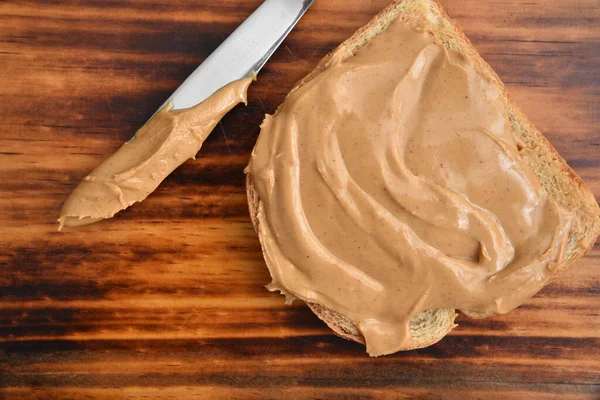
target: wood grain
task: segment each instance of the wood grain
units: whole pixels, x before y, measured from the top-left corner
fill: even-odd
[[[509,398],[600,398],[600,246],[532,299],[510,315],[476,321],[460,317],[458,330],[430,348],[371,359],[360,346],[336,337],[303,305],[284,306],[283,298],[262,288],[270,279],[247,213],[243,171],[265,112],[273,112],[295,82],[312,69],[318,60],[386,5],[388,0],[318,0],[270,61],[249,93],[249,106],[235,108],[214,131],[197,159],[176,170],[150,198],[107,222],[57,233],[55,221],[63,201],[83,176],[136,131],[175,88],[262,1],[254,0],[193,1],[189,0],[5,0],[0,3],[0,365],[0,399],[171,398]],[[590,186],[596,198],[600,197],[600,3],[596,0],[490,0],[443,0],[444,5],[508,86],[518,104]]]

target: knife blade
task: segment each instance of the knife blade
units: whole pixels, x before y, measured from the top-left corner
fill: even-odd
[[[174,110],[187,108],[200,103],[220,88],[236,80],[248,77],[253,73],[258,73],[277,48],[312,4],[315,0],[265,0],[263,4],[256,9],[184,82],[169,98],[165,103],[172,101]]]
[[[246,92],[250,81],[249,77],[258,72],[315,0],[265,0],[263,4],[245,21],[193,72],[144,126],[137,131],[133,138],[84,178],[64,203],[59,220],[59,231],[64,226],[79,226],[110,218],[134,203],[142,201],[157,188],[168,175],[188,159],[194,158],[206,138],[223,116],[237,104],[246,100]]]

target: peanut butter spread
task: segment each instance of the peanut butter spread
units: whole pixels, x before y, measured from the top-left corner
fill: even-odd
[[[363,335],[370,355],[389,354],[406,347],[410,340],[409,320],[420,311],[439,308],[470,310],[487,315],[511,311],[542,288],[551,277],[553,268],[562,260],[572,215],[549,199],[526,162],[527,151],[512,130],[498,88],[481,76],[466,58],[437,44],[428,33],[397,20],[388,30],[368,42],[356,55],[344,61],[335,58],[327,69],[291,93],[275,116],[267,116],[247,169],[260,199],[257,216],[259,235],[272,280],[268,288],[305,301],[319,303],[351,319]]]
[[[59,220],[59,231],[64,226],[79,226],[95,222],[112,216],[136,202],[144,200],[172,172],[187,160],[194,157],[201,147],[204,141],[224,115],[240,102],[246,103],[246,92],[253,78],[247,78],[233,82],[219,90],[201,103],[188,109],[173,111],[170,101],[164,106],[138,131],[133,139],[125,144],[115,153],[85,177],[68,198],[63,206]]]

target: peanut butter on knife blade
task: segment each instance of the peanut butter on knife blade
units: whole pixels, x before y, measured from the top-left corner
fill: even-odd
[[[254,78],[246,78],[231,83],[220,89],[198,105],[185,109],[172,111],[171,103],[167,103],[138,131],[133,139],[126,143],[114,154],[102,163],[87,176],[82,181],[71,194],[64,204],[59,219],[59,231],[64,226],[81,226],[112,217],[118,212],[146,198],[172,172],[183,163],[197,154],[204,141],[224,115],[238,104],[247,102],[247,89]]]

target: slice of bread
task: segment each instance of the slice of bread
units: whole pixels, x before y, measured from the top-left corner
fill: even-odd
[[[554,201],[566,208],[573,210],[575,216],[568,239],[565,262],[556,268],[556,272],[567,268],[592,247],[600,231],[600,210],[594,197],[581,179],[568,165],[547,140],[529,121],[512,100],[505,87],[493,70],[481,57],[457,24],[450,19],[436,0],[396,0],[387,7],[322,60],[313,71],[295,85],[295,90],[328,68],[334,57],[345,60],[353,56],[365,43],[387,29],[397,18],[409,23],[425,28],[438,44],[447,48],[461,53],[474,64],[479,73],[500,91],[512,128],[528,149],[527,162],[540,181],[543,188]],[[403,350],[426,347],[440,340],[456,326],[454,320],[457,315],[454,309],[435,309],[423,311],[412,318],[410,325],[410,341]],[[307,303],[313,312],[327,324],[335,333],[344,338],[364,344],[364,339],[353,322],[348,318],[317,303]],[[249,173],[246,181],[250,215],[256,230],[258,222],[256,215],[259,208],[260,199],[254,188],[252,177]],[[471,318],[481,318],[490,316],[467,310],[460,310]]]

